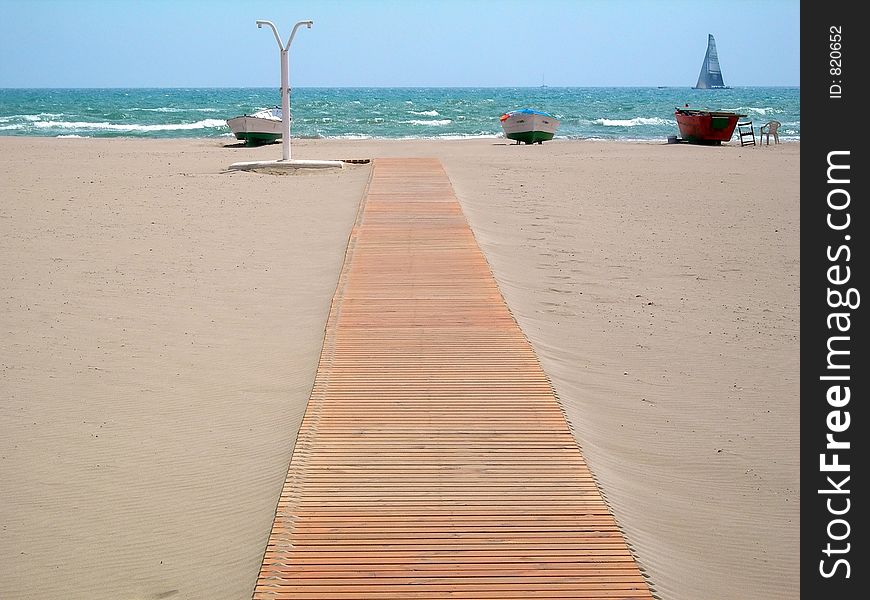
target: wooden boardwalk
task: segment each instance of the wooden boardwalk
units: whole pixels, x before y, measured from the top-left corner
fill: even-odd
[[[378,159],[354,231],[329,317],[316,380],[298,438],[253,597],[257,600],[285,599],[562,598],[650,599],[651,593],[592,478],[537,357],[508,310],[438,159]]]

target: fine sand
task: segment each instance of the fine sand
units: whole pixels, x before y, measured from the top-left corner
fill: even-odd
[[[95,600],[250,598],[317,362],[326,317],[351,227],[370,171],[367,165],[281,176],[224,171],[232,161],[280,158],[280,146],[244,149],[227,140],[0,139],[0,598]],[[294,158],[359,159],[386,156],[439,156],[508,303],[551,378],[593,472],[658,596],[666,600],[795,598],[799,596],[799,143],[748,148],[578,141],[519,147],[500,140],[424,141],[293,141]]]

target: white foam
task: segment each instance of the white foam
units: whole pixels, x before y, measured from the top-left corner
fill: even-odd
[[[408,124],[424,126],[444,126],[453,122],[449,119],[442,119],[440,120],[415,120],[401,121],[398,123],[404,124]]]
[[[53,121],[42,121],[34,122],[32,126],[42,129],[56,128],[65,129],[83,129],[132,132],[133,131],[162,131],[189,130],[222,127],[226,127],[226,120],[206,119],[192,123],[170,124],[141,125],[137,124],[120,124],[104,122],[75,122]]]
[[[22,120],[30,122],[34,122],[39,121],[46,117],[53,118],[63,116],[63,113],[40,113],[38,114],[32,114],[12,115],[0,117],[0,122],[8,122],[16,120]]]
[[[766,115],[769,113],[776,112],[774,108],[768,107],[748,107],[742,108],[737,110],[736,112],[743,111],[754,113],[761,115]]]
[[[409,111],[411,114],[425,116],[439,116],[439,115],[438,111],[434,110],[431,110],[427,111]]]
[[[630,119],[596,119],[591,122],[594,124],[604,126],[610,126],[629,127],[647,125],[670,125],[674,123],[673,121],[657,117],[648,118],[642,117],[638,117]]]
[[[128,110],[136,111],[168,113],[185,112],[219,112],[219,109],[213,108],[188,108],[166,107],[149,108],[135,107]]]

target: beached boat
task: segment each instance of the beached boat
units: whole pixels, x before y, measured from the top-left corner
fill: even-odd
[[[227,120],[227,124],[237,139],[244,140],[247,145],[259,145],[276,141],[282,138],[282,110],[278,107],[258,111],[250,115],[241,115]]]
[[[501,116],[501,124],[506,137],[519,143],[531,144],[551,140],[559,126],[560,122],[556,117],[548,113],[526,108],[509,112]]]
[[[719,62],[715,40],[712,34],[708,34],[708,45],[697,83],[694,89],[731,89],[727,86],[725,86]]]
[[[726,111],[699,110],[686,108],[676,108],[675,116],[682,138],[687,141],[695,143],[717,145],[730,140],[740,118],[747,115]]]

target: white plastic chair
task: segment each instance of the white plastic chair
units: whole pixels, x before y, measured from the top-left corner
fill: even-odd
[[[780,121],[773,120],[761,126],[759,132],[761,138],[766,140],[766,144],[770,145],[770,136],[773,135],[775,144],[779,144],[778,129],[781,125]]]

